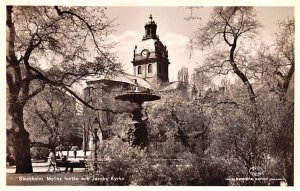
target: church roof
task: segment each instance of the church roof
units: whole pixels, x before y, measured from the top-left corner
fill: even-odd
[[[120,72],[113,75],[108,75],[102,76],[95,78],[97,77],[89,77],[89,80],[88,78],[87,83],[89,83],[99,81],[113,81],[123,83],[127,83],[133,85],[135,85],[135,79],[137,84],[137,85],[148,89],[152,89],[150,83],[142,78],[140,78],[136,76],[122,72]]]
[[[145,28],[145,34],[142,39],[136,46],[134,50],[134,60],[143,60],[143,58],[142,57],[138,57],[140,56],[142,51],[146,49],[147,50],[150,52],[155,52],[155,54],[151,55],[150,54],[150,58],[155,58],[160,57],[163,55],[164,59],[168,57],[167,49],[159,39],[158,35],[156,34],[156,30],[157,26],[151,15],[150,14],[149,21],[146,23]]]
[[[142,51],[142,50],[146,49],[150,51],[155,51],[155,42],[159,41],[156,39],[146,39],[148,40],[143,40],[138,43],[137,46],[136,53],[141,53]]]
[[[182,82],[176,81],[172,82],[170,82],[162,89],[160,90],[163,91],[172,91],[184,89],[188,88],[190,87],[186,84]]]

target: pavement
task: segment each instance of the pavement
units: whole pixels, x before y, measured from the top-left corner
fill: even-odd
[[[32,162],[33,170],[34,174],[36,172],[42,173],[40,172],[48,172],[48,166],[47,162],[39,161],[34,161],[34,160]],[[69,155],[68,160],[74,162],[79,162],[79,160],[83,160],[84,158],[84,153],[82,150],[78,150],[76,160],[73,155],[73,151],[69,151]],[[15,170],[16,166],[9,166],[7,165],[6,169],[6,173],[12,174],[10,173],[15,173]],[[85,169],[83,168],[74,168],[73,172],[85,172]],[[65,168],[66,167],[60,167],[61,172],[64,172]],[[62,151],[63,155],[67,155],[67,151]],[[50,172],[56,173],[52,171],[53,169],[52,165],[50,168]],[[90,155],[90,151],[87,151],[86,154],[88,156]]]

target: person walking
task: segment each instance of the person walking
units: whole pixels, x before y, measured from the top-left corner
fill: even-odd
[[[77,151],[79,148],[75,145],[76,146],[72,146],[71,150],[73,150],[74,157],[75,159],[77,155]]]
[[[56,165],[55,155],[52,150],[53,149],[49,149],[48,165],[48,170],[46,171],[50,171],[50,166],[53,166],[53,171],[55,171]]]
[[[61,160],[63,157],[63,152],[62,154],[63,148],[62,144],[61,144],[55,148],[57,155]]]

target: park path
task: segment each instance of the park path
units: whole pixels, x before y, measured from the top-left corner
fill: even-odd
[[[33,170],[34,173],[38,172],[39,173],[43,172],[47,172],[48,169],[47,162],[32,162]],[[84,154],[82,150],[78,150],[76,160],[73,155],[73,151],[69,151],[69,155],[68,160],[74,162],[79,162],[79,160],[83,160],[84,156]],[[6,169],[6,173],[11,173],[9,174],[15,173],[15,166],[7,166]],[[74,171],[72,172],[84,172],[85,170],[81,168],[74,168]],[[67,155],[67,151],[63,151],[63,155]],[[56,172],[52,172],[53,168],[51,166],[51,171],[47,173],[54,173]],[[63,167],[61,167],[60,170],[63,171],[66,169]],[[88,151],[87,154],[88,156],[90,153],[90,151]]]

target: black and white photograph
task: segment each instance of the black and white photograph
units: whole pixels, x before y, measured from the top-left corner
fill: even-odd
[[[137,3],[95,4],[62,4],[46,4],[25,2],[16,4],[8,1],[2,8],[5,13],[6,33],[6,70],[6,84],[2,90],[6,116],[3,124],[6,128],[6,166],[4,170],[7,187],[16,186],[184,186],[202,189],[201,186],[294,187],[296,182],[295,153],[295,55],[296,3],[259,5],[221,4],[181,3],[143,4],[141,0]]]

